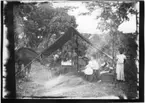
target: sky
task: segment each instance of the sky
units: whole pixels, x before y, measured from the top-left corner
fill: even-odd
[[[83,16],[85,15],[81,16],[77,14],[81,13],[86,12],[88,11],[85,6],[85,4],[84,4],[80,1],[62,1],[64,2],[59,2],[53,3],[53,6],[56,7],[72,6],[78,7],[78,8],[72,11],[69,11],[68,14],[71,15],[75,16],[76,18],[76,22],[78,25],[77,30],[81,33],[99,34],[103,33],[98,29],[97,28],[97,23],[100,21],[94,18],[99,15],[100,15],[101,11],[101,9],[99,9],[99,8],[90,15],[87,15]],[[119,26],[118,30],[123,32],[124,33],[128,33],[135,32],[136,28],[136,16],[130,15],[129,16],[130,20],[123,23]]]
[[[68,12],[69,15],[71,15],[75,16],[76,20],[76,22],[78,25],[77,30],[81,33],[89,33],[93,34],[96,33],[100,33],[100,31],[96,29],[97,25],[97,24],[99,21],[94,18],[101,13],[100,10],[97,10],[92,13],[92,15],[88,15],[84,16],[85,15],[79,15],[79,13],[87,12],[88,11],[85,6],[86,5],[78,1],[73,1],[71,2],[67,2],[55,3],[53,4],[55,8],[56,7],[61,7],[68,6],[72,6],[79,7],[73,11]]]

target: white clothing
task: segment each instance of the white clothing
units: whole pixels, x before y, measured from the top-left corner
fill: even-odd
[[[93,74],[93,70],[90,68],[86,68],[85,70],[81,70],[87,75],[92,75]]]
[[[93,74],[93,70],[98,70],[99,69],[99,65],[97,61],[95,60],[90,60],[88,64],[89,65],[87,65],[85,70],[83,70],[86,75],[92,75]]]
[[[90,68],[94,70],[98,70],[99,69],[99,65],[97,61],[96,60],[93,60],[89,61],[89,62],[87,66],[87,68]]]
[[[126,58],[127,57],[123,54],[119,54],[121,55],[117,55],[117,60],[118,58],[116,68],[117,77],[117,80],[121,80],[125,81],[124,72],[124,61]]]
[[[119,54],[121,55],[117,55],[117,60],[118,58],[117,63],[124,63],[124,61],[126,58],[127,57],[123,54]]]
[[[72,65],[72,61],[70,60],[66,61],[61,61],[61,65]]]
[[[59,56],[60,55],[56,54],[53,56],[54,58],[55,61]]]

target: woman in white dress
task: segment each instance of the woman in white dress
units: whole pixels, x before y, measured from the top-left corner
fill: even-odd
[[[116,56],[117,60],[116,71],[117,76],[117,80],[124,81],[125,81],[124,70],[124,61],[126,58],[126,56],[124,55],[122,50],[118,51],[121,53]]]

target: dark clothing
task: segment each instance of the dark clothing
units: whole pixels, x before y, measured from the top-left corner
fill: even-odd
[[[85,79],[90,82],[92,82],[94,77],[93,75],[85,75]]]
[[[93,76],[95,81],[99,80],[100,74],[99,70],[93,70]]]

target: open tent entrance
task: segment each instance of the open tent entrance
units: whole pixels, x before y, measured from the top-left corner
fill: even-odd
[[[83,56],[85,56],[85,50],[83,53],[79,50],[82,48],[88,49],[84,46],[92,43],[88,42],[90,41],[86,39],[80,34],[72,27],[70,27],[67,32],[60,37],[51,45],[42,52],[42,59],[49,58],[47,61],[48,61],[50,65],[57,66],[64,68],[73,68],[73,70],[72,69],[70,70],[66,70],[64,69],[65,73],[66,71],[75,71],[77,72],[81,66],[85,66],[87,63],[87,58]],[[83,47],[79,44],[82,43],[84,44]],[[51,63],[50,57],[51,58],[53,59]],[[79,41],[82,39],[82,42]],[[66,53],[67,52],[69,53]]]
[[[73,73],[77,73],[81,71],[81,69],[84,69],[86,65],[87,65],[90,58],[86,57],[87,51],[90,46],[92,49],[96,49],[100,52],[95,53],[97,59],[99,59],[102,57],[98,58],[97,54],[98,55],[100,55],[100,53],[108,57],[112,60],[111,56],[102,51],[91,43],[88,39],[81,35],[75,28],[71,27],[69,29],[52,44],[42,52],[42,59],[49,58],[47,61],[49,62],[50,69],[55,69],[53,70],[57,72],[57,74],[67,73],[71,72]]]

